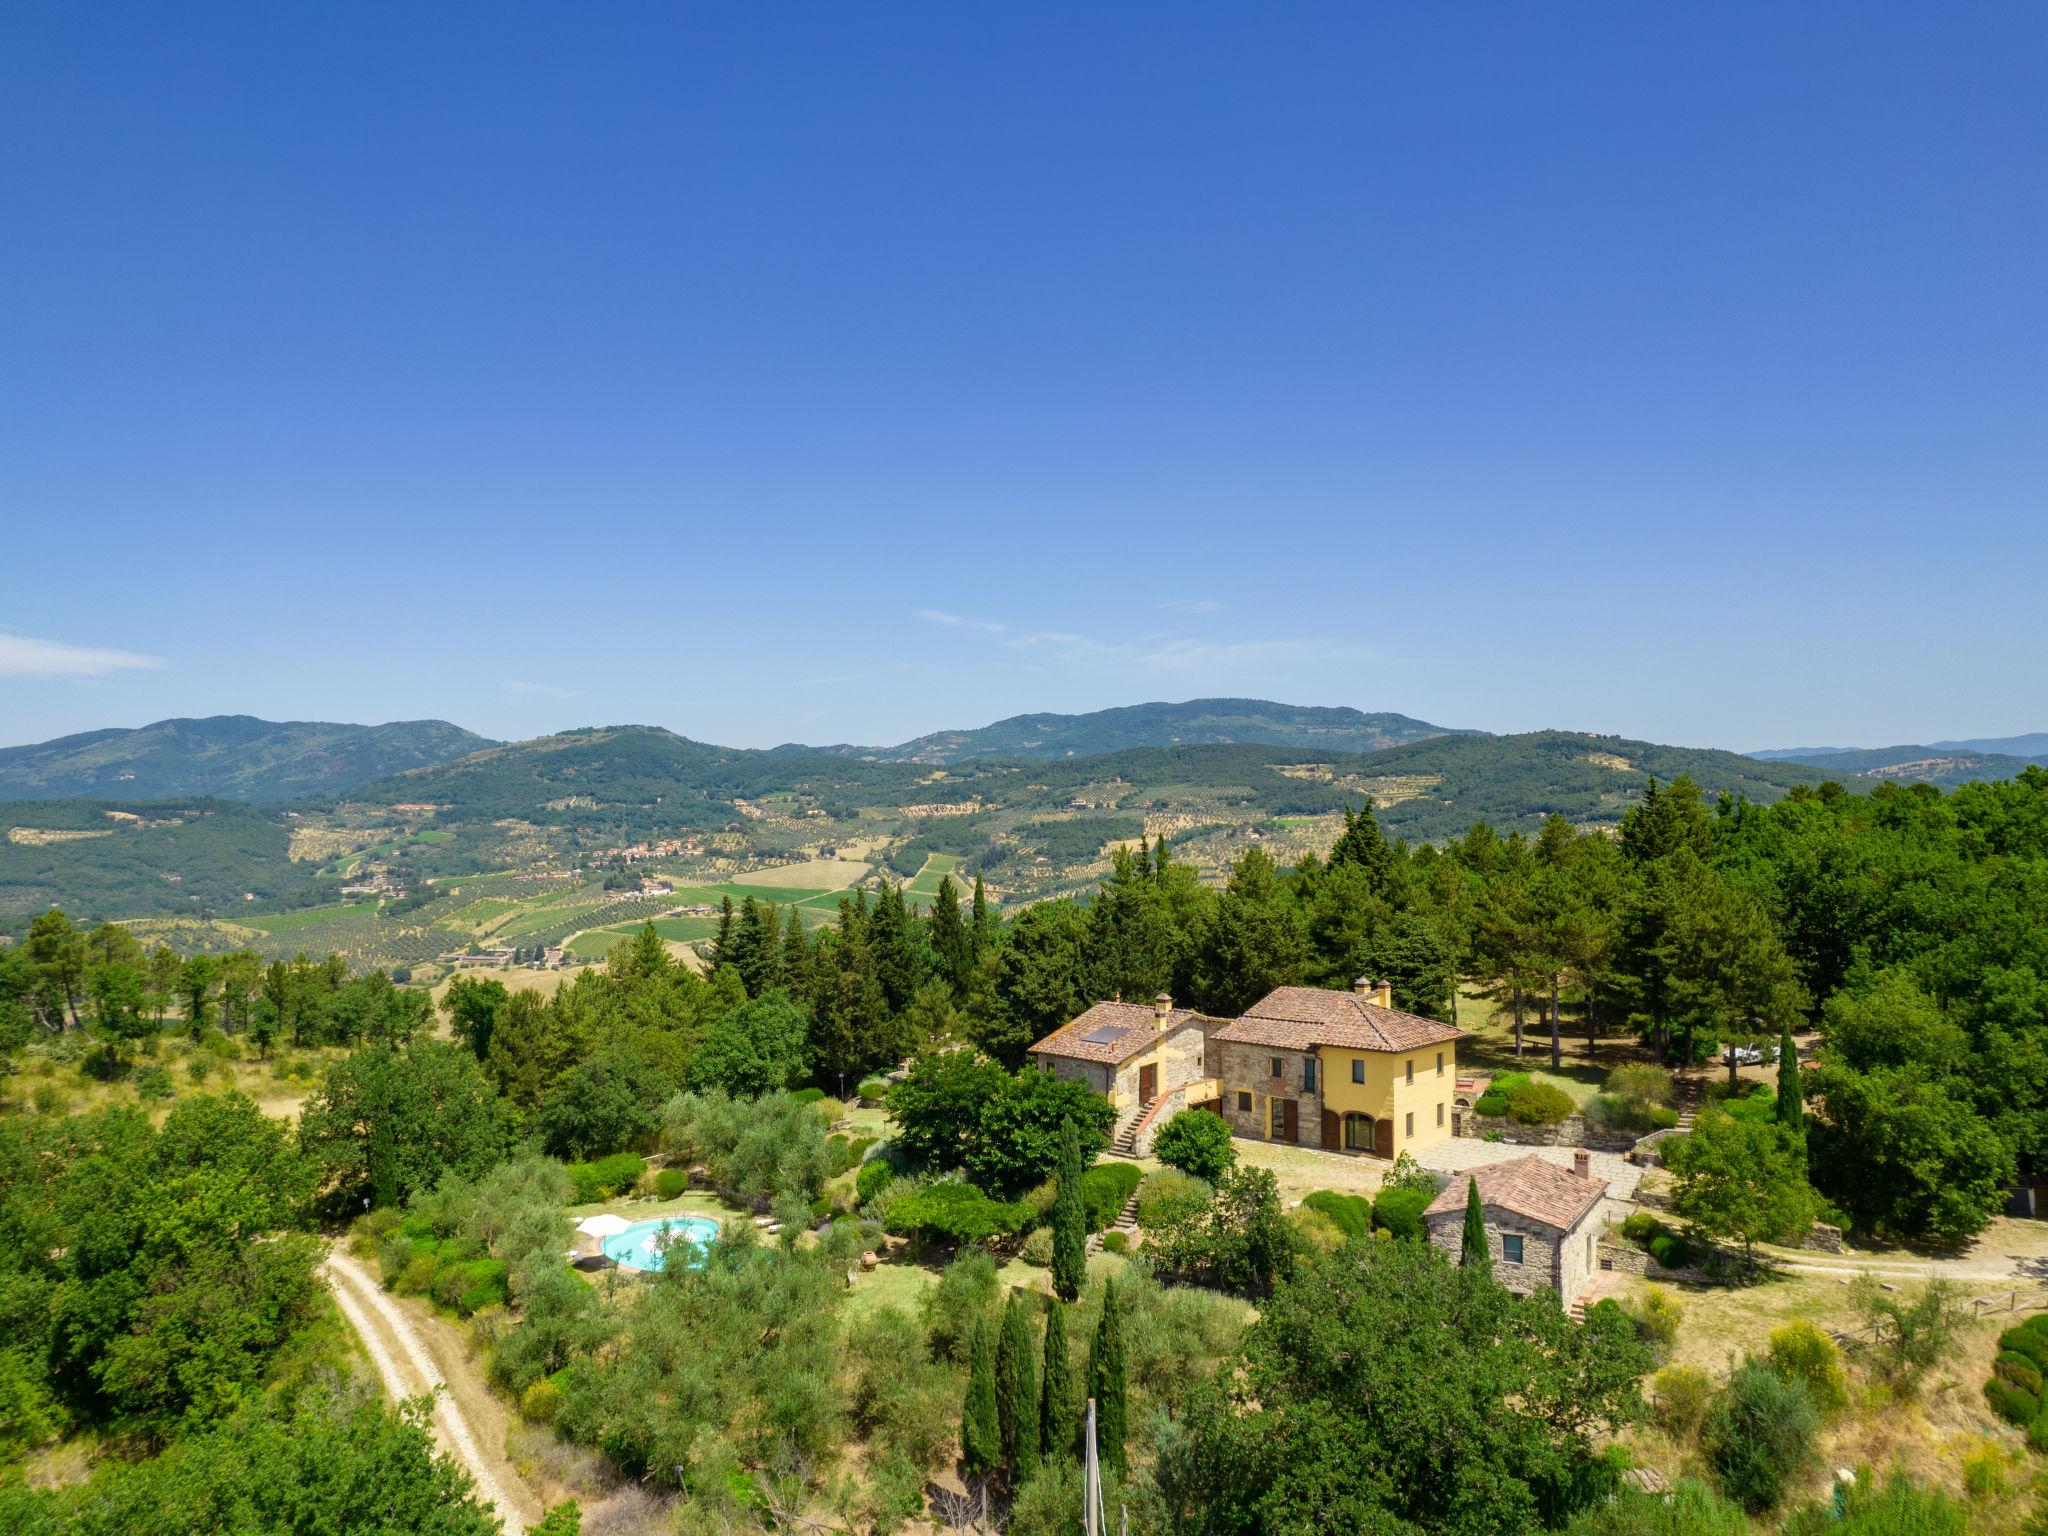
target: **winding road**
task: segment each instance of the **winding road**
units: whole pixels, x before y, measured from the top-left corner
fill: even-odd
[[[362,1340],[388,1394],[394,1399],[432,1395],[432,1422],[440,1447],[474,1479],[479,1497],[493,1505],[507,1536],[523,1536],[532,1517],[525,1488],[501,1452],[487,1450],[434,1356],[400,1306],[360,1264],[339,1249],[330,1249],[323,1266],[341,1312]]]

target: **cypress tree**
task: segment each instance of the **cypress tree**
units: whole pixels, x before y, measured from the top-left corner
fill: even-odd
[[[1052,1277],[1055,1293],[1064,1301],[1076,1300],[1086,1276],[1086,1216],[1081,1193],[1083,1168],[1078,1131],[1071,1120],[1063,1121],[1056,1175],[1056,1191],[1051,1212],[1053,1239]]]
[[[1089,1394],[1095,1401],[1099,1459],[1122,1482],[1127,1476],[1126,1444],[1127,1416],[1127,1380],[1120,1320],[1113,1280],[1105,1283],[1101,1318],[1091,1347],[1088,1368]]]
[[[734,906],[730,895],[722,898],[720,919],[708,967],[715,970],[717,966],[730,960],[732,951],[735,919]]]
[[[1014,1481],[1021,1482],[1037,1464],[1039,1449],[1039,1409],[1037,1374],[1027,1301],[1022,1293],[1013,1291],[1006,1308],[996,1354],[996,1376],[1000,1437],[1004,1463],[1010,1469]]]
[[[1490,1277],[1492,1268],[1484,1222],[1482,1202],[1477,1188],[1476,1177],[1468,1177],[1468,1201],[1464,1220],[1460,1262],[1461,1267],[1476,1270]]]
[[[1163,830],[1157,837],[1153,863],[1153,877],[1156,883],[1163,883],[1168,868],[1169,860],[1168,843]]]
[[[964,1402],[961,1437],[963,1463],[968,1477],[985,1477],[1000,1465],[1002,1450],[995,1372],[993,1330],[986,1314],[976,1324],[971,1348],[969,1380]]]
[[[1795,1045],[1789,1023],[1782,1030],[1778,1069],[1776,1120],[1796,1137],[1804,1140],[1803,1090]]]
[[[940,878],[929,919],[929,942],[945,978],[957,993],[964,993],[971,971],[970,939],[959,908],[958,889],[949,874]]]
[[[1075,1411],[1075,1397],[1068,1354],[1064,1303],[1056,1298],[1050,1302],[1046,1318],[1039,1412],[1039,1440],[1042,1454],[1049,1459],[1073,1454],[1077,1430]]]
[[[796,999],[808,1001],[812,990],[811,946],[806,935],[800,910],[792,906],[783,939],[782,960],[783,985]]]
[[[977,873],[973,891],[970,922],[968,935],[970,955],[976,962],[986,950],[993,938],[990,912],[988,908],[982,878]]]

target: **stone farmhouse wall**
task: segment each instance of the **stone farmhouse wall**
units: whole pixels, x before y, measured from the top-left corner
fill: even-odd
[[[1566,1233],[1511,1212],[1489,1206],[1483,1213],[1495,1278],[1507,1289],[1526,1296],[1544,1288],[1555,1290],[1567,1305],[1583,1290],[1593,1269],[1598,1218],[1591,1212]],[[1438,1214],[1430,1220],[1429,1240],[1455,1262],[1462,1252],[1464,1213],[1463,1208]],[[1505,1262],[1503,1236],[1516,1233],[1524,1239],[1524,1260],[1520,1265]]]
[[[1040,1064],[1058,1079],[1083,1083],[1097,1093],[1106,1097],[1110,1095],[1116,1078],[1116,1069],[1113,1064],[1083,1061],[1059,1057],[1040,1057]]]
[[[1208,1075],[1217,1077],[1222,1085],[1221,1112],[1235,1135],[1267,1140],[1268,1106],[1273,1098],[1296,1100],[1300,1144],[1320,1147],[1322,1101],[1320,1077],[1315,1092],[1303,1089],[1304,1069],[1309,1059],[1306,1053],[1262,1045],[1210,1040],[1208,1047]],[[1253,1097],[1250,1109],[1239,1109],[1238,1091],[1247,1089]],[[1278,1057],[1282,1064],[1282,1076],[1276,1080],[1271,1075],[1271,1059]]]
[[[1637,1145],[1638,1137],[1632,1132],[1603,1130],[1592,1127],[1580,1113],[1574,1113],[1552,1125],[1526,1125],[1507,1117],[1480,1116],[1465,1112],[1460,1121],[1461,1134],[1469,1138],[1484,1139],[1488,1132],[1497,1132],[1499,1141],[1514,1145],[1579,1147],[1620,1154],[1628,1152]]]
[[[1199,1023],[1188,1021],[1158,1040],[1153,1049],[1133,1058],[1117,1070],[1115,1081],[1118,1103],[1134,1106],[1139,1103],[1139,1082],[1141,1069],[1149,1061],[1157,1065],[1156,1096],[1164,1096],[1205,1075],[1205,1034]]]

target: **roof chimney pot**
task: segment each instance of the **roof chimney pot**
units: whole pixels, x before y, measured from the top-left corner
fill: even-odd
[[[1159,1028],[1163,1029],[1172,1011],[1172,1000],[1168,992],[1162,991],[1155,996],[1154,1003],[1155,1019]]]
[[[1378,1007],[1391,1009],[1392,1005],[1391,990],[1391,982],[1384,980],[1378,980],[1373,985],[1373,1001]]]
[[[1590,1151],[1586,1149],[1575,1149],[1573,1160],[1573,1172],[1580,1179],[1590,1180],[1592,1176],[1590,1166]]]
[[[1373,991],[1375,984],[1369,977],[1361,976],[1354,981],[1353,988],[1354,994],[1363,997],[1368,995]]]

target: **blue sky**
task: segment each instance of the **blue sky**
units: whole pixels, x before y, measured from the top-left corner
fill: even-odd
[[[899,738],[1015,713],[1228,693],[1401,711],[1455,726],[1587,728],[1694,745],[1877,743],[2048,729],[2041,590],[2048,559],[2048,11],[2038,5],[1578,6],[76,6],[20,1],[0,20],[0,742],[202,712],[368,720],[438,715],[497,736],[634,720],[738,745]]]

